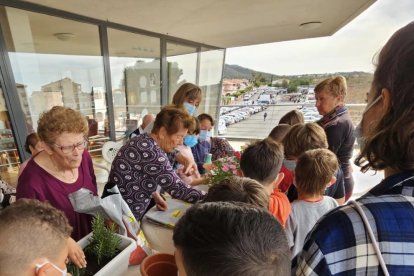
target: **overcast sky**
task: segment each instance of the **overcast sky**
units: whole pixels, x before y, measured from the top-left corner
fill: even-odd
[[[228,48],[226,52],[226,64],[235,64],[255,70],[280,75],[287,75],[357,71],[373,72],[374,68],[372,61],[374,54],[378,52],[392,34],[401,27],[414,20],[414,0],[378,0],[360,15],[333,35],[329,37],[316,38],[274,43],[232,48]]]

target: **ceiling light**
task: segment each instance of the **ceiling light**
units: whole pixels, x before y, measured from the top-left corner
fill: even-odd
[[[306,22],[299,25],[299,28],[305,30],[305,31],[309,31],[317,29],[321,27],[322,23],[323,22],[318,21],[315,21],[311,22]]]
[[[73,38],[75,38],[75,35],[72,33],[54,33],[53,35],[58,39],[62,41],[67,41]]]

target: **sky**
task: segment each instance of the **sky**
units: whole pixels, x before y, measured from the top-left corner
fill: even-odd
[[[258,71],[280,75],[290,75],[324,73],[346,72],[357,71],[374,72],[373,58],[394,32],[414,20],[414,0],[378,0],[374,4],[333,35],[329,37],[314,38],[249,46],[230,48],[226,49],[226,64],[237,65]]]

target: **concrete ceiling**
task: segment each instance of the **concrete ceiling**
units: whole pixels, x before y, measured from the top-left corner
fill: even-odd
[[[86,16],[97,19],[121,24],[145,30],[222,48],[250,45],[331,35],[353,19],[375,2],[375,0],[175,0],[75,0],[27,0],[33,3]],[[323,23],[318,29],[308,30],[299,27],[302,23],[316,21]],[[53,30],[55,33],[64,31]]]

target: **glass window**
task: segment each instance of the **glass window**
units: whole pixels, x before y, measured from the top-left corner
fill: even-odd
[[[9,116],[4,97],[3,92],[0,84],[0,178],[5,180],[8,184],[17,184],[17,178],[18,166],[20,163],[19,156],[17,151],[12,129]]]
[[[210,114],[214,118],[216,118],[217,108],[218,100],[221,94],[221,86],[220,86],[222,75],[224,55],[225,50],[212,50],[203,48],[200,57],[199,84],[204,93],[203,98],[202,105],[198,108],[198,113],[206,113]]]
[[[179,86],[186,82],[196,83],[197,53],[197,49],[194,47],[187,46],[180,44],[169,42],[167,44],[167,54],[168,74],[169,100],[168,104],[172,102],[172,98]]]
[[[66,106],[78,110],[87,117],[90,129],[89,134],[92,146],[95,140],[105,140],[104,124],[107,107],[105,85],[103,71],[103,60],[101,55],[98,30],[97,26],[32,12],[6,7],[4,11],[7,19],[7,24],[2,22],[2,28],[8,51],[20,101],[25,114],[29,133],[37,129],[37,121],[40,113],[56,105]]]
[[[160,110],[161,100],[160,89],[161,85],[160,78],[160,39],[113,29],[108,29],[109,50],[114,108],[115,118],[115,127],[118,135],[128,135],[138,127],[141,123],[142,117],[149,113],[156,114]]]

